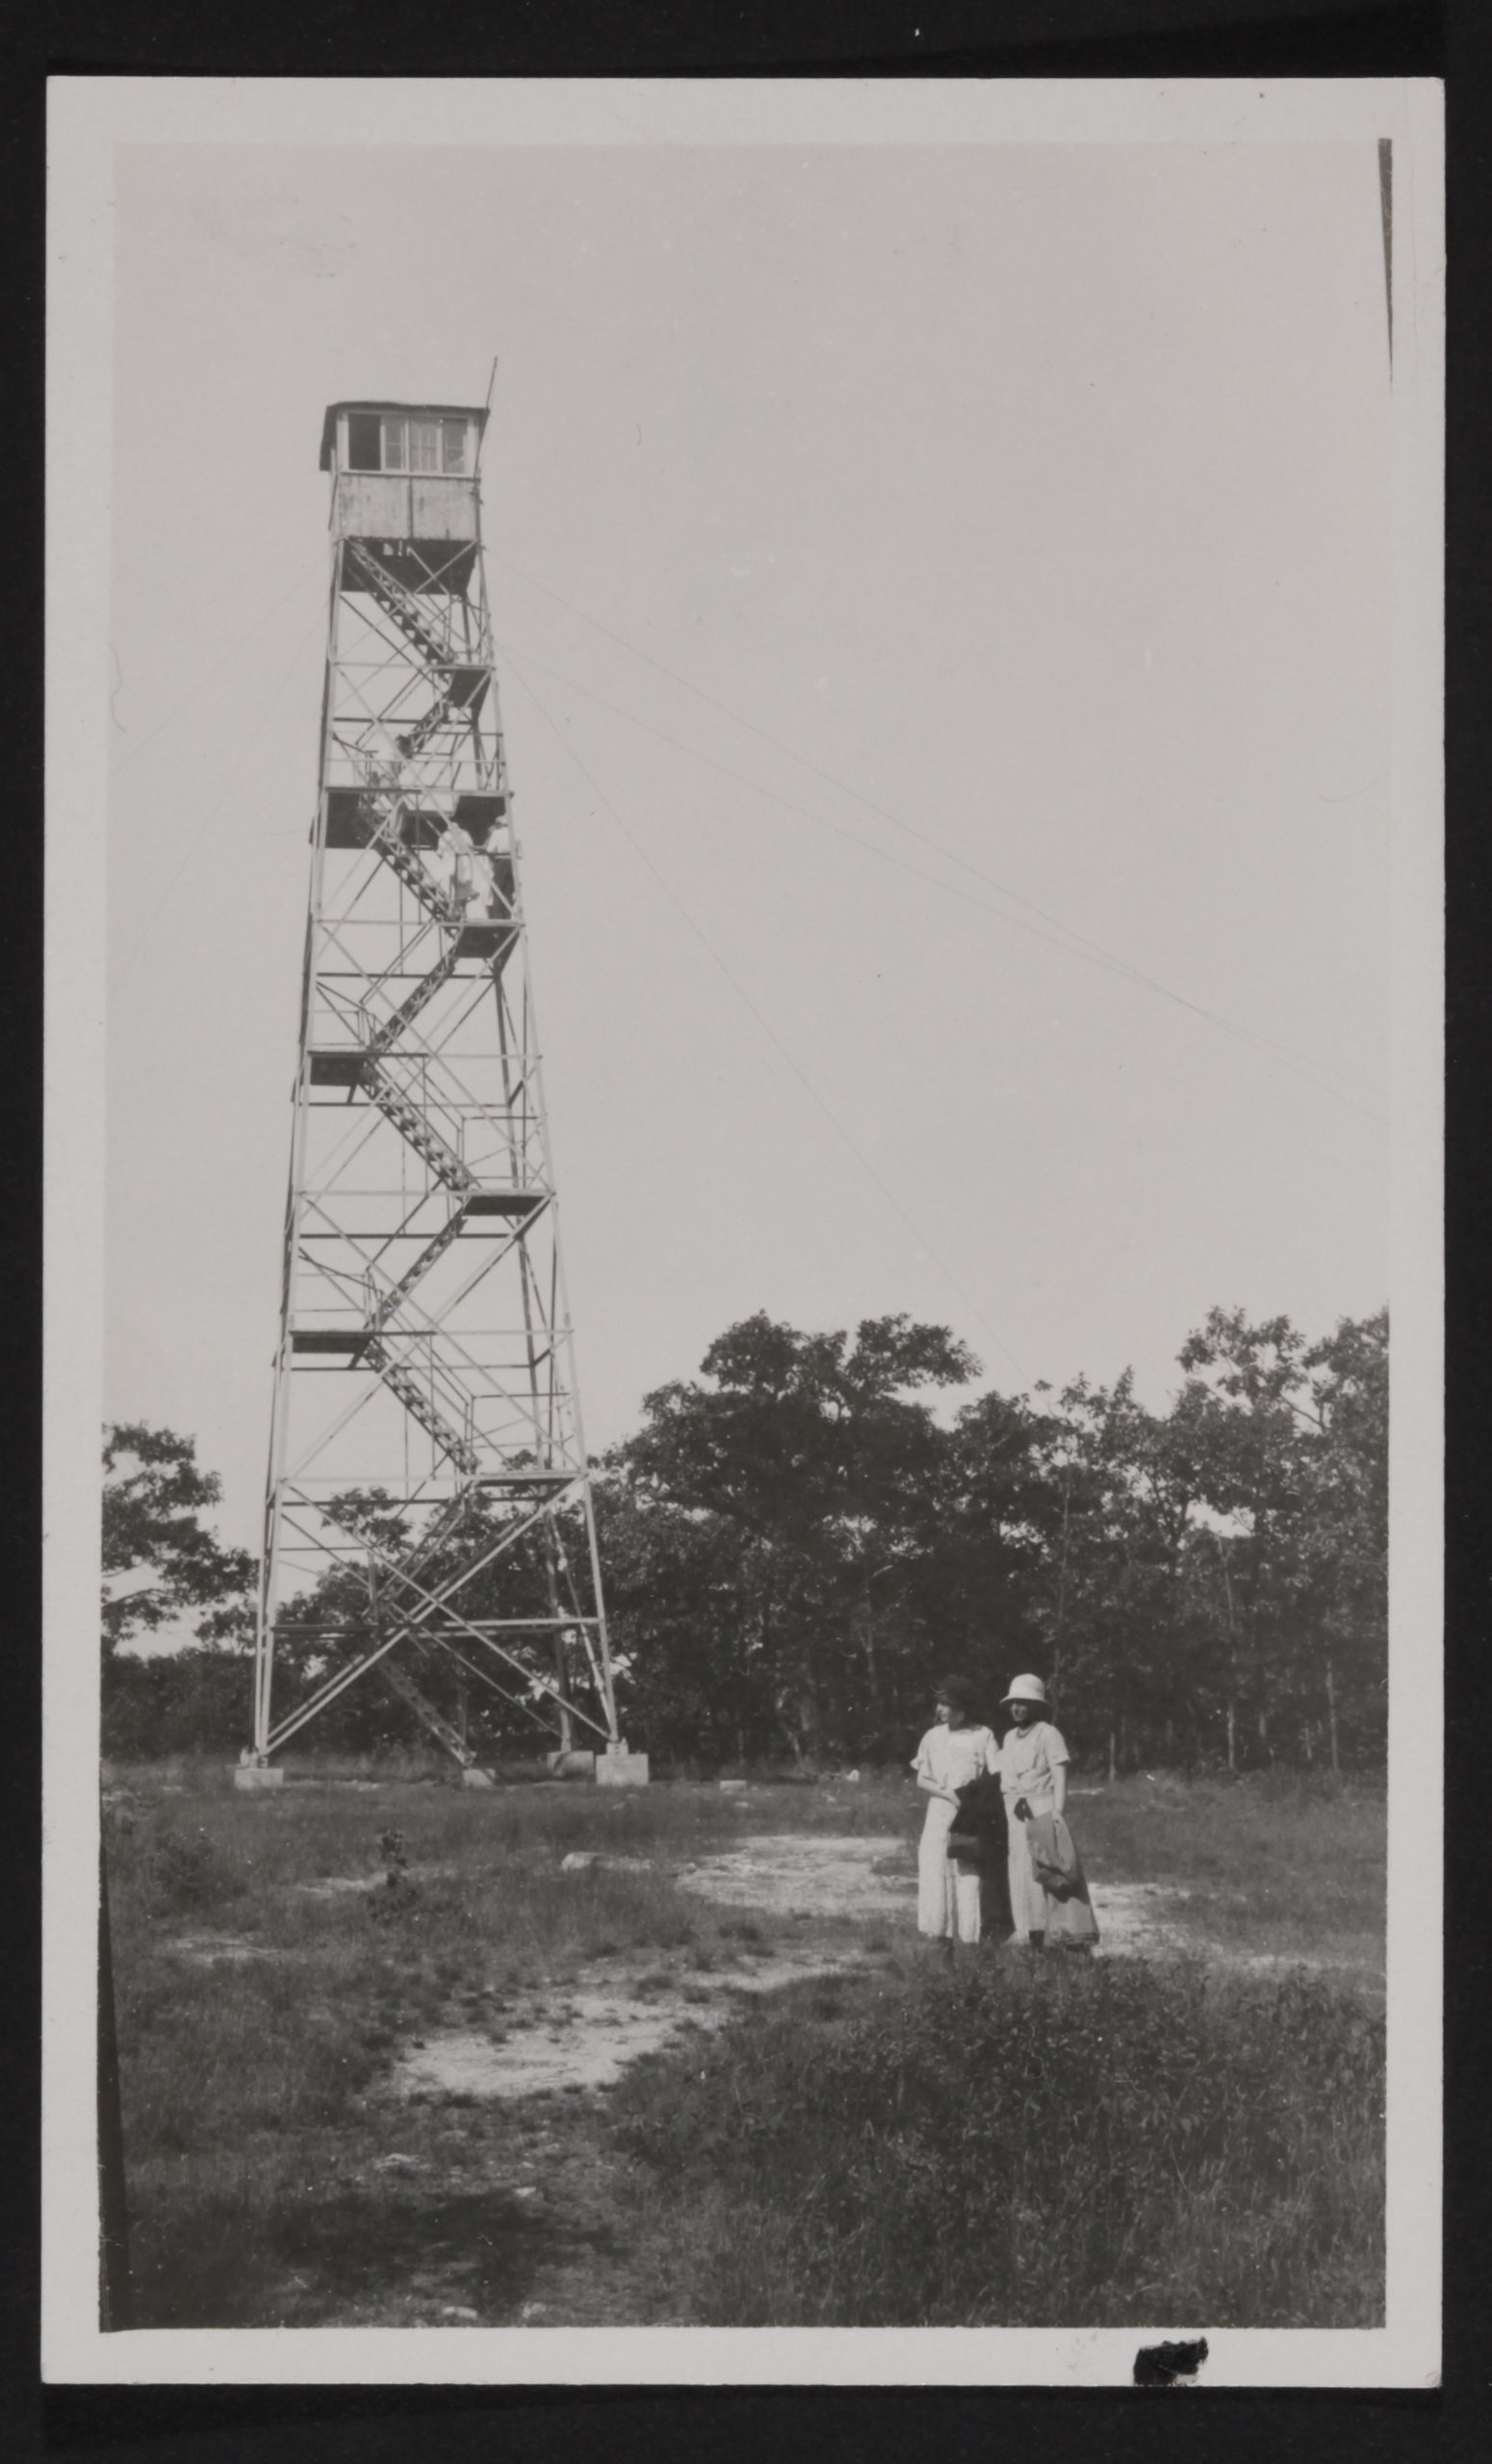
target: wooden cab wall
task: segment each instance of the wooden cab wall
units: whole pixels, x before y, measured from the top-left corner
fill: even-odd
[[[332,529],[337,537],[469,542],[477,538],[476,482],[473,479],[343,472],[338,475],[333,494]]]
[[[333,475],[331,526],[334,536],[390,541],[475,542],[478,536],[477,454],[486,412],[459,406],[345,401],[328,407],[323,426],[322,463]]]

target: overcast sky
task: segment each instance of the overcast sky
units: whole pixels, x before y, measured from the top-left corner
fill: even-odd
[[[1214,1302],[1291,1315],[1313,1334],[1387,1297],[1388,368],[1376,160],[1361,145],[547,149],[150,148],[121,154],[117,196],[107,1411],[187,1429],[224,1479],[223,1536],[256,1544],[267,1446],[325,622],[327,483],[316,466],[323,405],[352,396],[479,403],[501,356],[484,465],[484,520],[587,1433],[595,1451],[634,1426],[644,1392],[694,1370],[712,1336],[758,1308],[811,1328],[901,1309],[954,1325],[1004,1389],[1135,1368],[1145,1397],[1164,1401],[1179,1344]]]

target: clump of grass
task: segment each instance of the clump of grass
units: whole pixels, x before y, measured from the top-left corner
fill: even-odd
[[[247,1880],[235,1860],[202,1825],[187,1831],[167,1822],[152,1825],[140,1843],[136,1860],[138,1888],[146,1912],[154,1919],[207,1914],[241,1897]]]
[[[720,2041],[731,2096],[677,2061],[659,2060],[619,2090],[619,2135],[682,2223],[678,2262],[693,2316],[705,2324],[1142,2324],[1162,2319],[1243,2325],[1371,2325],[1382,2318],[1381,2025],[1359,2002],[1305,1978],[1263,1981],[1054,1961],[923,1980],[913,1992],[875,1989],[855,2024],[831,2033],[806,2009],[791,2018],[754,2013]]]
[[[1281,1771],[1241,1776],[1212,1775],[1184,1783],[1172,1775],[1136,1775],[1078,1797],[1070,1814],[1086,1867],[1095,1880],[1135,1877],[1176,1886],[1189,1894],[1172,1912],[1176,1924],[1239,1949],[1346,1957],[1369,1964],[1382,1960],[1385,1909],[1386,1809],[1381,1786]]]

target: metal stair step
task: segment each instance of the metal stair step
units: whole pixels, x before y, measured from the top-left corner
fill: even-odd
[[[427,1397],[418,1378],[390,1358],[383,1341],[375,1336],[365,1348],[364,1364],[376,1370],[386,1384],[437,1445],[466,1473],[476,1475],[480,1458],[461,1434],[450,1426]]]

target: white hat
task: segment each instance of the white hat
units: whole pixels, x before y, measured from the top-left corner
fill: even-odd
[[[1027,1702],[1049,1707],[1048,1695],[1043,1681],[1037,1676],[1030,1674],[1016,1676],[1002,1702],[1001,1707],[1011,1702]]]

